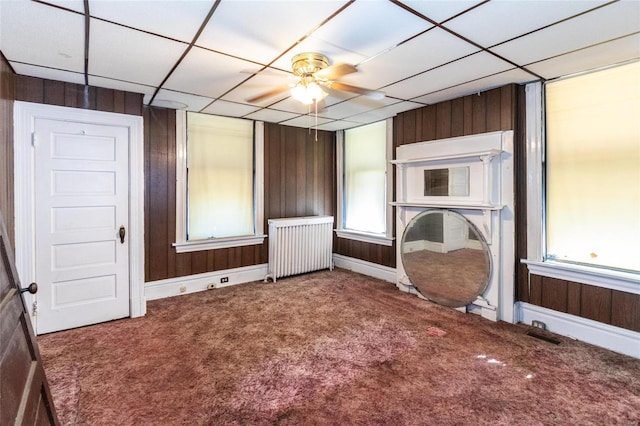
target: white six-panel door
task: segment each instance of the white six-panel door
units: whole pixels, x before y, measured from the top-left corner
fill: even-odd
[[[37,118],[34,125],[35,259],[35,278],[40,287],[38,293],[37,330],[39,334],[91,324],[129,316],[129,257],[128,253],[129,227],[128,221],[129,157],[129,132],[127,127],[101,125]],[[125,237],[119,236],[121,227]]]

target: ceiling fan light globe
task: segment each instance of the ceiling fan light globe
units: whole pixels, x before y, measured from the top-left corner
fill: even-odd
[[[293,98],[306,105],[308,105],[319,101],[325,98],[327,95],[317,83],[313,82],[306,85],[302,84],[299,84],[292,88],[290,92]]]

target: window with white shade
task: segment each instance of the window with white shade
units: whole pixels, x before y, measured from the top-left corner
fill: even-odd
[[[338,141],[339,215],[337,232],[340,237],[387,245],[392,243],[391,233],[390,192],[391,126],[391,120],[387,120],[346,130],[339,134]]]
[[[546,260],[550,260],[616,269],[636,271],[640,270],[640,123],[640,61],[620,66],[550,82],[545,85],[546,122],[545,187]]]
[[[262,232],[262,124],[248,120],[188,112],[178,112],[177,185],[177,240],[174,245],[178,252],[256,244],[262,243],[264,236]]]

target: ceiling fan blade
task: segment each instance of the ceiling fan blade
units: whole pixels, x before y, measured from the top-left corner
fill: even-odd
[[[250,103],[257,103],[268,98],[275,96],[290,90],[290,88],[287,84],[287,86],[281,86],[266,92],[254,97],[247,99],[246,101]]]
[[[378,91],[372,90],[350,85],[343,83],[334,81],[329,83],[328,87],[335,90],[347,91],[348,92],[355,93],[370,97],[370,98],[379,100],[385,98],[385,93]]]
[[[356,67],[350,64],[342,63],[338,63],[318,71],[313,75],[317,78],[325,80],[334,80],[342,76],[353,73],[357,71]]]

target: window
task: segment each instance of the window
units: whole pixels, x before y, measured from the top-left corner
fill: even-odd
[[[602,286],[623,291],[631,291],[639,285],[640,255],[640,127],[637,122],[640,112],[640,61],[555,80],[545,84],[535,83],[527,85],[527,245],[529,270],[539,275]]]
[[[621,66],[548,83],[545,88],[546,100],[546,259],[557,260],[628,270],[640,270],[640,126],[637,121],[640,116],[640,62]]]
[[[391,119],[347,130],[338,136],[338,167],[339,189],[338,200],[339,212],[337,233],[339,237],[348,238],[385,245],[391,245],[391,209],[389,203],[391,196],[390,164],[391,150]]]
[[[179,252],[257,244],[261,244],[264,238],[262,230],[262,173],[263,145],[262,124],[247,120],[187,112],[178,112],[177,127],[177,163],[176,230],[177,240],[174,245]]]

